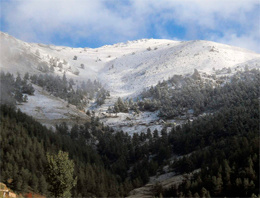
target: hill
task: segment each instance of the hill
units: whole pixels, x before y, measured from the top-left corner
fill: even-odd
[[[95,100],[91,101],[84,107],[83,112],[94,111],[97,115],[101,116],[107,112],[109,106],[113,106],[118,97],[125,98],[134,98],[140,94],[144,89],[155,85],[160,81],[167,80],[175,75],[181,75],[192,74],[195,68],[200,73],[210,75],[225,68],[229,68],[232,74],[246,67],[250,69],[260,67],[260,55],[251,51],[243,49],[209,41],[179,41],[152,39],[144,39],[111,45],[103,46],[99,48],[76,48],[23,42],[5,33],[1,32],[0,36],[1,50],[1,54],[0,67],[1,71],[10,72],[15,75],[18,71],[22,76],[27,72],[31,75],[36,74],[38,75],[46,73],[62,77],[65,73],[68,78],[72,78],[78,86],[82,81],[93,80],[98,80],[110,93],[110,97],[107,98],[101,106],[97,105]],[[21,110],[33,116],[43,123],[48,126],[70,119],[84,120],[87,119],[83,113],[79,111],[72,105],[67,105],[66,101],[63,101],[38,87],[34,85],[35,91],[35,96],[28,96],[28,102],[20,106]],[[141,123],[141,120],[149,120],[150,123],[160,119],[154,114],[141,113],[135,124],[139,126],[137,130],[146,131],[147,127],[143,127],[136,123]],[[103,121],[111,126],[117,125],[131,115],[118,114],[119,119],[104,119]],[[127,131],[133,131],[133,128],[123,128]],[[161,129],[160,126],[153,126],[153,128]],[[57,105],[57,109],[52,107]],[[127,125],[132,124],[128,122]]]

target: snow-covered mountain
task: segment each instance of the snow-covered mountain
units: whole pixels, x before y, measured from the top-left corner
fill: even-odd
[[[22,75],[27,72],[31,74],[36,73],[42,73],[53,68],[56,75],[63,75],[64,71],[68,77],[79,81],[90,79],[97,79],[111,92],[111,97],[101,108],[104,112],[109,105],[113,104],[117,97],[127,97],[139,94],[145,88],[158,83],[158,81],[166,80],[176,74],[184,74],[191,73],[196,69],[200,72],[212,73],[216,69],[229,68],[233,71],[246,66],[250,68],[260,68],[260,54],[248,50],[209,41],[177,41],[158,39],[144,39],[111,45],[103,46],[99,48],[76,48],[23,42],[1,31],[0,36],[0,48],[1,52],[0,69],[15,74],[19,71]],[[43,116],[47,117],[51,116],[45,114],[44,107],[39,100],[35,100],[32,95],[27,103],[20,108],[39,119]],[[30,100],[34,100],[34,105],[41,108],[42,114],[37,114],[32,110]],[[63,113],[59,112],[59,119],[64,118]],[[37,93],[44,95],[39,88]],[[70,108],[64,111],[72,111]],[[55,114],[55,108],[53,110]]]
[[[10,71],[14,73],[18,72],[41,73],[37,68],[40,63],[45,63],[49,68],[51,64],[56,65],[55,69],[55,73],[61,75],[65,72],[70,77],[77,79],[98,79],[113,93],[123,93],[127,95],[134,93],[155,84],[159,81],[165,80],[176,74],[183,74],[190,73],[197,69],[200,71],[209,73],[213,71],[213,68],[218,69],[226,67],[234,68],[238,66],[248,65],[252,67],[260,67],[260,54],[248,50],[209,41],[178,41],[155,39],[145,39],[103,46],[99,48],[76,48],[23,42],[5,33],[0,33],[1,51],[1,60],[0,64],[1,70]],[[84,63],[84,70],[80,67]]]

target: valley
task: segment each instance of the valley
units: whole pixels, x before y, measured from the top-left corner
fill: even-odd
[[[76,48],[23,42],[1,31],[0,36],[1,58],[0,62],[1,78],[1,142],[3,146],[1,152],[6,160],[1,163],[2,181],[17,192],[31,191],[48,196],[51,188],[49,176],[45,168],[48,164],[47,154],[63,150],[75,164],[74,175],[76,179],[75,185],[69,187],[74,197],[116,197],[203,196],[251,196],[259,194],[259,171],[257,167],[259,160],[259,124],[259,84],[260,54],[244,49],[204,40],[186,41],[177,41],[161,39],[143,39],[94,48]]]

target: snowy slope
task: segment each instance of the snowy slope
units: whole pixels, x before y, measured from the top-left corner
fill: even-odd
[[[1,49],[1,58],[0,65],[1,69],[15,73],[18,71],[22,73],[27,72],[41,73],[37,69],[38,63],[45,62],[50,66],[50,60],[54,59],[57,65],[62,63],[62,69],[55,67],[55,73],[61,75],[65,72],[70,77],[81,80],[88,79],[99,79],[112,93],[117,94],[128,95],[134,93],[176,74],[184,74],[193,72],[196,67],[199,71],[212,72],[213,68],[218,69],[229,67],[233,68],[239,65],[245,65],[253,61],[259,68],[260,55],[256,53],[243,49],[213,42],[207,41],[190,41],[184,42],[167,40],[151,39],[145,39],[112,45],[109,45],[94,49],[90,48],[72,48],[68,47],[28,43],[18,40],[4,33],[0,33]],[[80,72],[78,75],[72,74],[76,71]],[[83,63],[86,69],[80,68]],[[77,60],[73,60],[73,56],[77,56]]]
[[[34,85],[35,92],[33,96],[28,95],[28,102],[24,103],[21,104],[23,105],[18,105],[19,108],[25,113],[32,116],[43,124],[49,127],[56,126],[54,125],[62,122],[66,122],[70,125],[77,122],[82,124],[86,122],[86,120],[87,120],[91,119],[83,112],[79,111],[76,107],[72,105],[67,105],[69,104],[65,101],[61,99],[48,94],[48,92],[44,91],[41,87]]]
[[[33,73],[43,73],[39,69],[39,65],[44,65],[49,68],[53,65],[55,75],[63,75],[65,72],[68,78],[73,78],[77,81],[92,79],[97,79],[111,92],[111,97],[101,108],[96,110],[104,112],[108,107],[113,104],[118,97],[128,97],[136,95],[149,86],[157,84],[159,81],[166,80],[176,74],[184,74],[191,73],[196,69],[201,72],[212,73],[213,69],[231,68],[232,72],[239,68],[243,68],[247,65],[250,68],[260,68],[260,54],[248,50],[209,41],[178,41],[155,39],[144,39],[111,45],[103,46],[99,48],[76,48],[23,42],[7,34],[0,32],[0,48],[1,52],[0,69],[5,71],[9,71],[15,74],[19,71],[22,75],[26,72]],[[106,121],[112,125],[120,120],[112,122]],[[61,117],[63,113],[58,111],[54,108]],[[28,114],[34,110],[27,110]],[[84,63],[84,69],[80,66]],[[43,102],[42,109],[45,107]]]
[[[166,46],[161,44],[158,49],[149,51],[145,49],[136,53],[133,55],[128,55],[110,62],[101,70],[100,79],[107,84],[109,88],[120,93],[126,92],[130,94],[141,90],[145,87],[157,84],[158,81],[166,80],[167,79],[175,74],[181,74],[192,73],[195,68],[203,72],[212,73],[213,68],[218,69],[229,67],[233,68],[240,64],[241,66],[247,64],[245,62],[254,60],[260,67],[260,55],[246,50],[212,42],[206,41],[189,41],[187,42],[176,42]],[[149,42],[155,42],[158,40],[152,40]]]

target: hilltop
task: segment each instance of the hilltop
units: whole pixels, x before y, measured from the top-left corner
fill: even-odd
[[[1,48],[1,53],[0,70],[13,73],[15,76],[18,71],[22,75],[28,72],[31,74],[41,74],[50,73],[61,76],[66,74],[67,78],[71,78],[78,82],[90,80],[98,80],[110,93],[110,97],[105,100],[105,104],[98,108],[93,101],[84,110],[93,110],[99,114],[106,112],[109,106],[113,106],[119,96],[124,99],[138,96],[145,89],[154,86],[160,81],[167,80],[175,75],[183,75],[192,74],[195,68],[201,74],[211,75],[215,73],[216,71],[229,68],[232,74],[246,67],[250,69],[255,68],[260,68],[260,54],[245,49],[208,41],[199,40],[193,41],[177,41],[161,39],[144,39],[111,45],[108,45],[97,48],[75,48],[24,42],[13,37],[5,33],[1,32],[0,36]],[[36,92],[36,96],[28,96],[28,103],[24,104],[20,107],[23,111],[37,118],[37,119],[50,126],[56,122],[65,121],[76,117],[84,121],[85,115],[78,111],[73,106],[67,107],[66,102],[49,95],[40,88],[35,86]],[[122,121],[113,119],[103,120],[109,124],[114,125]],[[155,115],[143,115],[146,117],[152,117]],[[73,112],[72,118],[68,112]],[[53,121],[54,114],[56,120]],[[122,115],[124,120],[126,116]]]

